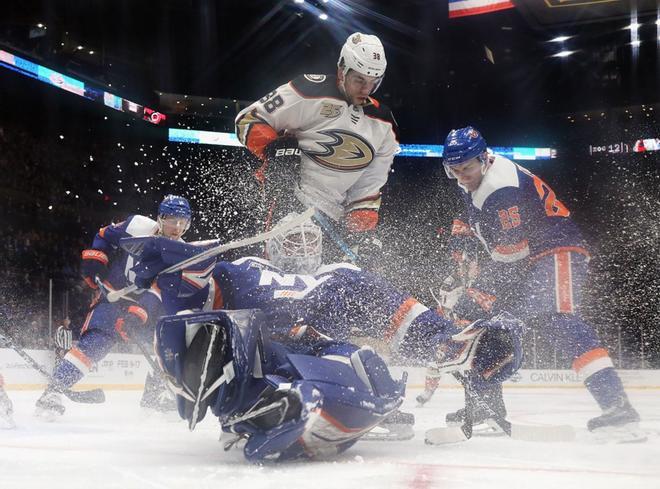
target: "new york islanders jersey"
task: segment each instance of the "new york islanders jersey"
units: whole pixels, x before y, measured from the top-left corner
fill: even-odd
[[[479,240],[490,257],[494,262],[508,264],[519,262],[529,257],[533,259],[556,250],[564,249],[587,255],[583,239],[578,229],[570,218],[570,212],[563,203],[558,200],[553,190],[538,177],[524,168],[501,156],[491,156],[492,162],[476,192],[464,192],[465,208],[463,214],[452,224],[452,238],[455,243],[467,238],[475,238]]]
[[[157,222],[147,217],[140,215],[132,215],[122,222],[106,226],[100,229],[93,240],[92,247],[83,251],[82,256],[83,260],[97,260],[108,267],[108,273],[104,280],[105,285],[113,289],[120,289],[133,283],[134,275],[131,269],[134,265],[134,258],[119,247],[120,238],[140,236],[153,236],[158,233],[159,227]],[[95,284],[88,283],[91,287],[96,288]]]
[[[298,275],[284,272],[265,259],[246,257],[233,262],[221,262],[198,266],[193,270],[182,270],[180,277],[164,275],[159,278],[158,284],[167,313],[173,314],[183,309],[263,309],[272,327],[288,334],[297,334],[297,328],[311,326],[320,333],[338,340],[344,340],[357,333],[387,340],[394,351],[400,351],[402,355],[419,357],[430,352],[431,338],[439,334],[451,335],[458,331],[448,322],[407,294],[397,290],[384,280],[376,275],[365,272],[351,264],[341,263],[322,266],[314,275]],[[197,292],[190,294],[191,286],[197,287]],[[211,274],[209,266],[214,266]]]
[[[366,221],[363,226],[370,229],[376,225],[380,203],[380,192],[387,180],[394,156],[399,150],[397,125],[389,108],[374,99],[366,106],[350,105],[338,88],[336,76],[304,74],[281,86],[239,113],[236,120],[236,132],[239,139],[251,152],[264,160],[264,147],[286,132],[297,138],[301,152],[301,171],[298,186],[292,190],[305,207],[313,205],[335,220],[340,221],[346,213],[365,211]]]

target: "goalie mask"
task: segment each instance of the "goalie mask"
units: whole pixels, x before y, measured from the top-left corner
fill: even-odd
[[[270,239],[267,243],[266,250],[268,257],[274,265],[289,273],[304,274],[312,274],[320,267],[322,258],[322,230],[310,220]],[[290,213],[277,224],[285,224],[299,215],[295,213]]]

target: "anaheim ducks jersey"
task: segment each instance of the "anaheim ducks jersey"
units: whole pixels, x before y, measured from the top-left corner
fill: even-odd
[[[239,140],[253,153],[262,159],[265,146],[286,132],[297,138],[301,152],[301,172],[298,186],[294,190],[296,197],[306,206],[313,205],[334,219],[339,220],[347,213],[359,210],[377,212],[380,206],[380,192],[387,179],[394,156],[399,150],[397,125],[389,108],[372,98],[367,106],[350,105],[338,88],[336,76],[305,74],[283,85],[240,112],[236,120],[236,130]]]

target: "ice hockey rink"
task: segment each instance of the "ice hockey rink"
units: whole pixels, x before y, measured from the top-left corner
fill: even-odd
[[[107,391],[107,403],[99,405],[76,404],[66,400],[67,411],[62,419],[49,424],[32,416],[39,391],[9,391],[15,406],[16,429],[0,431],[0,485],[1,489],[146,488],[168,489],[181,488],[358,488],[362,489],[403,488],[460,488],[479,489],[531,487],[535,489],[641,488],[648,489],[660,487],[660,390],[632,390],[628,393],[643,419],[641,426],[650,436],[646,443],[620,445],[596,443],[584,429],[586,421],[599,411],[585,389],[516,388],[504,390],[511,421],[528,424],[570,424],[578,429],[577,440],[569,443],[525,442],[502,438],[474,438],[464,443],[441,446],[424,445],[424,430],[441,425],[445,413],[461,406],[463,394],[456,388],[442,387],[425,407],[417,408],[413,399],[421,389],[409,389],[404,407],[416,415],[415,438],[404,442],[361,441],[336,460],[257,466],[246,463],[240,449],[222,450],[227,438],[219,439],[220,430],[216,419],[208,415],[194,432],[189,432],[185,423],[163,415],[143,412],[139,406],[140,391]]]

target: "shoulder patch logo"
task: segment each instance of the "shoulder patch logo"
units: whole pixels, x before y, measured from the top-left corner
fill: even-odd
[[[351,38],[352,43],[357,45],[358,44],[361,42],[361,37],[359,33],[355,35]]]
[[[320,113],[322,117],[330,118],[335,118],[342,114],[342,106],[333,104],[329,102],[323,102],[321,106]]]
[[[305,74],[304,77],[307,80],[314,83],[321,83],[325,81],[327,77],[325,76],[327,75],[313,74]]]
[[[303,152],[315,162],[323,167],[339,171],[357,171],[365,168],[373,161],[375,154],[374,150],[367,140],[355,133],[342,130],[325,130],[318,133],[331,139],[328,141],[317,141],[317,144],[323,148],[323,151],[313,151],[307,150]]]

